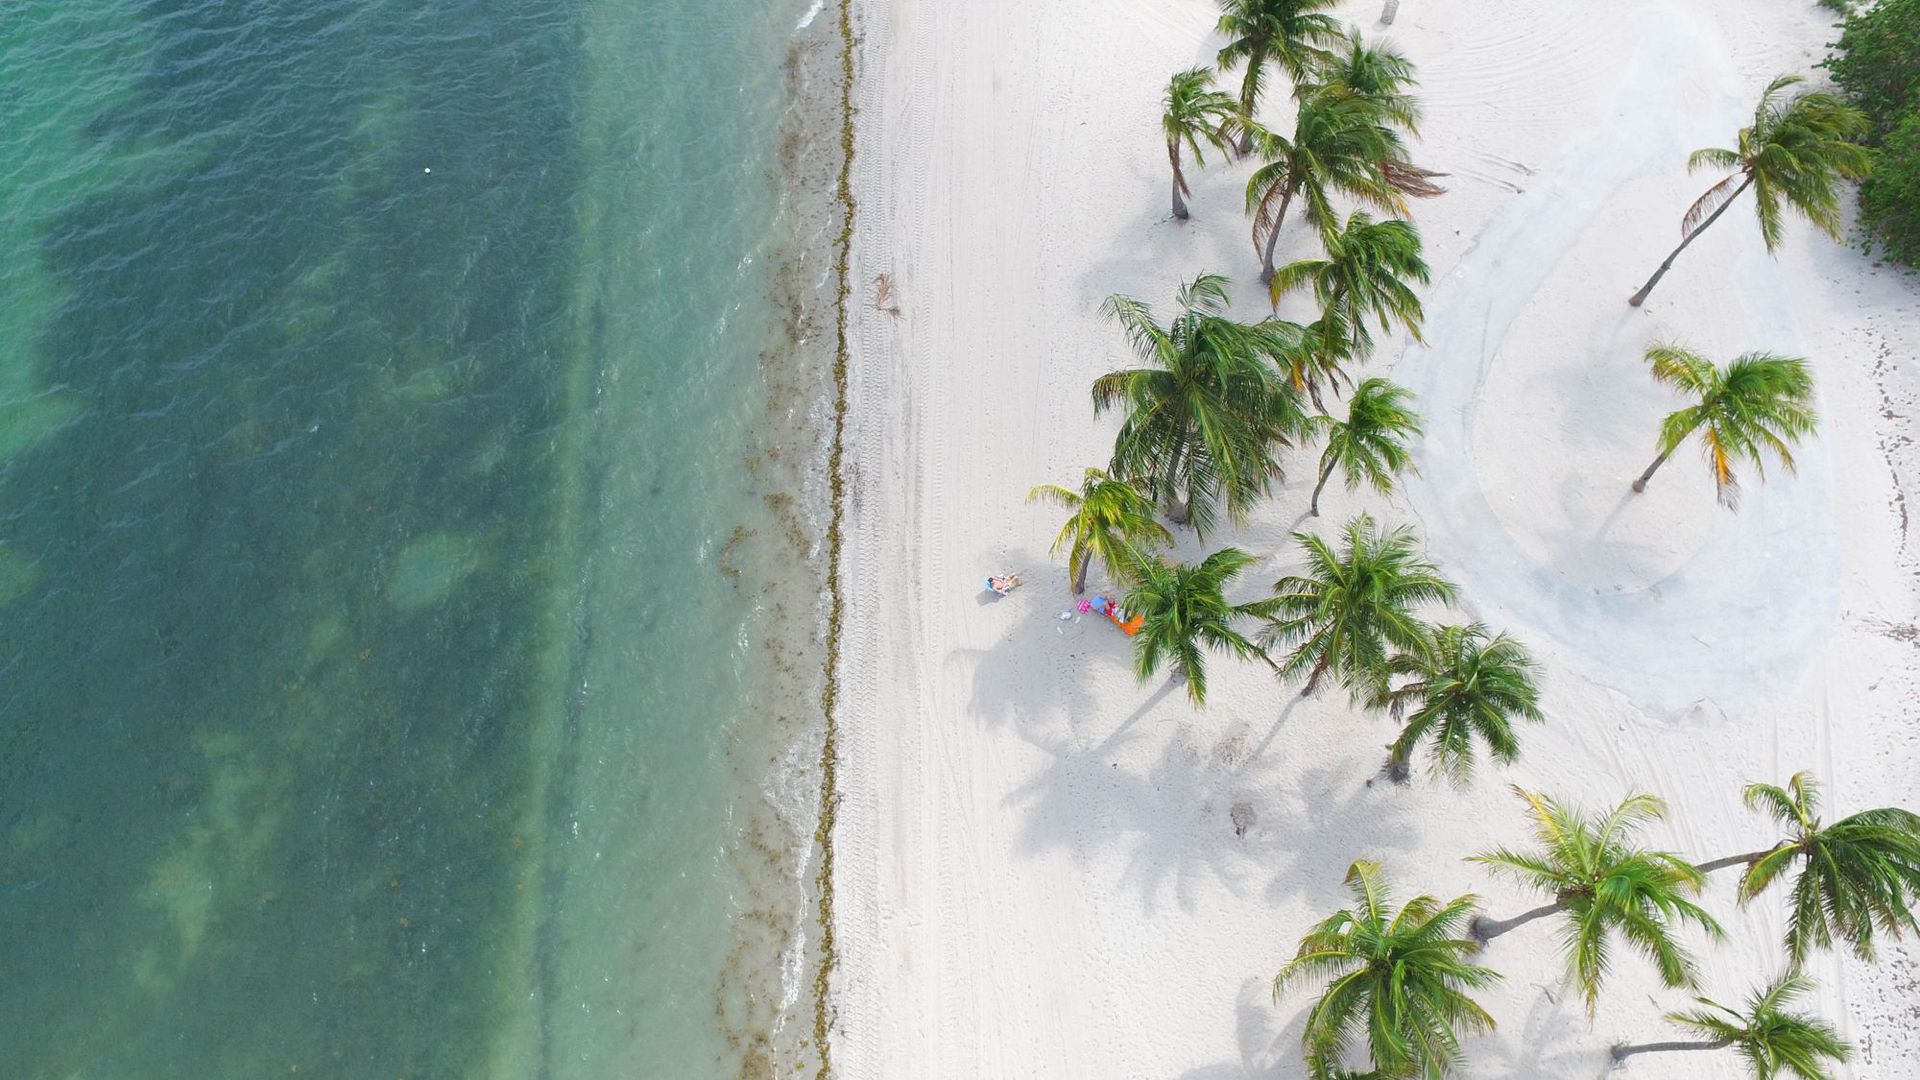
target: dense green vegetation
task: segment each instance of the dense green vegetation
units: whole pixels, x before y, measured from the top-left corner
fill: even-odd
[[[1860,188],[1862,223],[1870,249],[1877,246],[1889,257],[1910,265],[1920,265],[1920,0],[1882,0],[1847,17],[1833,54],[1825,64],[1841,87],[1868,119],[1873,169]]]

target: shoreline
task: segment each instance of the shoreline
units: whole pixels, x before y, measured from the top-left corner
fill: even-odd
[[[1207,270],[1231,275],[1238,318],[1264,315],[1240,208],[1248,164],[1193,170],[1192,220],[1169,221],[1157,105],[1166,74],[1212,57],[1214,4],[894,0],[853,8],[856,131],[849,197],[858,201],[841,296],[847,336],[844,547],[835,562],[848,590],[836,653],[837,819],[830,821],[836,957],[826,1027],[841,1080],[959,1076],[1166,1077],[1193,1080],[1298,1077],[1302,997],[1270,1003],[1265,985],[1309,925],[1340,905],[1340,874],[1355,857],[1383,858],[1400,895],[1478,893],[1496,918],[1533,904],[1461,859],[1525,835],[1512,783],[1593,807],[1648,789],[1673,805],[1649,841],[1700,860],[1751,848],[1768,827],[1740,807],[1739,786],[1809,768],[1826,783],[1832,813],[1920,802],[1919,661],[1909,641],[1920,610],[1903,510],[1920,486],[1919,277],[1879,265],[1795,219],[1777,260],[1760,248],[1749,208],[1697,242],[1644,310],[1624,304],[1709,176],[1685,172],[1687,150],[1726,142],[1774,73],[1814,70],[1828,33],[1815,5],[1751,13],[1733,0],[1536,10],[1511,0],[1405,4],[1385,29],[1376,3],[1343,4],[1336,15],[1413,57],[1427,108],[1415,160],[1447,174],[1448,193],[1412,207],[1433,270],[1426,344],[1386,339],[1364,371],[1416,386],[1434,411],[1409,490],[1389,498],[1328,488],[1321,519],[1304,516],[1312,468],[1291,451],[1288,478],[1247,523],[1200,544],[1182,533],[1178,559],[1233,543],[1259,556],[1248,593],[1297,568],[1293,529],[1329,533],[1358,511],[1418,528],[1434,558],[1467,591],[1460,615],[1519,635],[1541,664],[1546,723],[1527,727],[1515,767],[1481,766],[1470,786],[1376,783],[1384,721],[1220,660],[1206,709],[1131,675],[1125,640],[1072,612],[1062,569],[1045,556],[1058,516],[1023,503],[1027,488],[1102,461],[1115,422],[1093,418],[1085,387],[1125,355],[1098,303],[1115,292],[1167,309],[1175,284]],[[1642,497],[1623,497],[1668,400],[1638,359],[1648,340],[1678,334],[1716,357],[1769,347],[1813,359],[1823,424],[1795,476],[1769,469],[1736,515],[1718,508],[1696,462],[1672,465]],[[1624,955],[1592,1024],[1560,986],[1550,933],[1499,940],[1485,959],[1507,978],[1485,1001],[1501,1026],[1466,1049],[1489,1075],[1592,1080],[1614,1040],[1664,1037],[1660,1014],[1688,1001]],[[1920,1069],[1920,1039],[1899,1006],[1920,991],[1920,943],[1884,941],[1878,966],[1823,953],[1813,1006],[1862,1047],[1859,1078]],[[1705,897],[1734,939],[1702,955],[1705,995],[1732,1002],[1771,972],[1784,914],[1777,894],[1745,906],[1717,879]],[[1621,1071],[1638,1079],[1736,1074],[1733,1059],[1657,1054]],[[1579,148],[1611,138],[1641,156],[1598,176]],[[981,574],[1021,569],[1029,584],[1003,601],[975,596]],[[1619,655],[1620,633],[1652,619],[1673,630],[1632,635],[1647,654]],[[1642,100],[1628,75],[1637,56],[1664,80]],[[1298,226],[1283,234],[1281,262],[1315,254]],[[897,314],[864,301],[882,274]]]
[[[853,0],[834,0],[839,62],[839,163],[834,198],[840,221],[834,243],[835,325],[832,420],[828,454],[829,518],[826,539],[826,591],[827,603],[824,668],[820,704],[824,725],[819,762],[820,801],[815,834],[819,862],[814,881],[820,943],[813,984],[814,1003],[813,1046],[817,1055],[819,1080],[831,1078],[832,981],[839,959],[835,934],[834,883],[834,832],[840,795],[838,781],[838,681],[844,622],[844,601],[840,568],[844,542],[845,500],[844,469],[850,347],[848,337],[849,258],[857,211],[851,178],[856,153],[854,92],[855,78]],[[821,10],[817,2],[807,20]]]
[[[711,555],[712,566],[755,606],[751,630],[755,688],[741,704],[762,714],[760,737],[728,746],[727,757],[736,781],[727,819],[743,818],[720,854],[741,893],[730,921],[730,951],[713,991],[715,1019],[728,1049],[714,1067],[745,1080],[820,1070],[824,1043],[816,1038],[818,972],[831,961],[830,931],[823,931],[817,889],[820,865],[829,861],[817,822],[831,780],[822,770],[821,747],[832,745],[827,714],[814,711],[824,698],[830,664],[824,648],[831,610],[821,585],[834,512],[831,476],[835,300],[830,281],[838,207],[820,188],[838,169],[839,140],[830,133],[839,110],[839,38],[833,27],[805,17],[789,27],[784,62],[787,93],[774,168],[779,191],[778,241],[766,251],[764,298],[774,316],[758,356],[764,415],[750,436],[743,465],[761,496]]]

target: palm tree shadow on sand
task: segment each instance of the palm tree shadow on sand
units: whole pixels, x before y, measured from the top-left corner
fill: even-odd
[[[1481,1075],[1500,1080],[1596,1080],[1606,1075],[1609,1063],[1606,1049],[1563,1049],[1590,1043],[1591,1030],[1580,1008],[1578,994],[1566,994],[1536,983],[1539,993],[1533,1001],[1520,1028],[1514,1031],[1511,1018],[1503,1017],[1503,1028],[1490,1036],[1478,1038],[1470,1055],[1479,1065]]]
[[[977,617],[993,621],[999,641],[987,649],[955,649],[943,660],[949,671],[970,669],[972,692],[967,703],[968,716],[989,723],[1042,724],[1058,710],[1068,716],[1070,729],[1094,721],[1097,711],[1090,691],[1100,681],[1117,678],[1132,679],[1126,636],[1097,615],[1078,613],[1077,599],[1067,590],[1064,575],[1037,558],[1024,558],[1023,585],[1003,598],[983,589],[986,611]]]
[[[1237,1060],[1196,1068],[1180,1074],[1177,1080],[1302,1080],[1306,1075],[1300,1049],[1307,1011],[1304,1005],[1298,1008],[1276,1007],[1272,1000],[1270,976],[1251,976],[1242,983],[1236,997],[1236,1024]]]
[[[1193,911],[1202,899],[1201,885],[1216,881],[1237,898],[1273,900],[1303,894],[1313,904],[1335,903],[1342,895],[1339,882],[1355,851],[1376,855],[1409,851],[1416,832],[1397,808],[1405,804],[1387,784],[1371,788],[1332,768],[1296,773],[1281,755],[1257,751],[1254,726],[1244,720],[1223,720],[1218,713],[1189,714],[1170,681],[1157,688],[1150,700],[1095,741],[1077,734],[1098,719],[1076,717],[1072,733],[1022,726],[1022,734],[1048,757],[1045,765],[1005,799],[1008,807],[1026,812],[1020,840],[1032,852],[1065,848],[1086,856],[1117,848],[1126,856],[1117,883],[1137,891],[1147,911],[1157,911],[1169,897],[1180,910]],[[1342,838],[1338,845],[1322,842],[1329,835]]]

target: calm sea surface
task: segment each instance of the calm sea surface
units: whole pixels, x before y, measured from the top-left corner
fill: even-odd
[[[819,375],[790,349],[805,320],[770,291],[809,235],[782,179],[796,137],[790,61],[804,0],[0,0],[0,1019],[8,1078],[722,1077],[795,1073],[812,1020],[808,950],[817,686],[817,527],[808,486]]]

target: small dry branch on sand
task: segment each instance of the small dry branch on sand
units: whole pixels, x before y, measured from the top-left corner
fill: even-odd
[[[874,294],[872,305],[876,310],[882,311],[897,319],[901,316],[901,310],[893,291],[893,282],[891,273],[880,273],[874,280]]]

